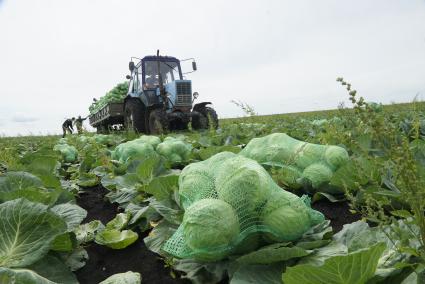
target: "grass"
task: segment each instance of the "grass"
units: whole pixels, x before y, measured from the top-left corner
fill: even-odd
[[[244,117],[230,118],[220,119],[220,122],[225,124],[232,123],[237,123],[250,121],[266,123],[272,121],[284,119],[292,119],[296,118],[301,119],[323,119],[330,118],[334,116],[339,115],[341,111],[346,112],[351,112],[353,109],[346,108],[342,110],[340,109],[332,109],[316,111],[300,112],[278,114],[262,115],[258,115],[250,117]],[[425,102],[411,102],[409,103],[396,103],[388,105],[383,105],[385,112],[393,113],[403,111],[407,111],[420,110],[425,111]]]

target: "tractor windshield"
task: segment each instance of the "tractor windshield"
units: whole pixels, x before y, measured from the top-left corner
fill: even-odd
[[[172,61],[160,61],[160,70],[162,78],[164,85],[175,80],[181,80],[179,66],[178,62]],[[157,61],[145,61],[145,66],[144,83],[145,87],[149,89],[155,87],[159,85],[158,70],[158,65]]]

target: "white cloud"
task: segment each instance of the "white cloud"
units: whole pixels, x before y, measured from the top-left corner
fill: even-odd
[[[14,115],[11,120],[12,122],[21,123],[30,123],[34,122],[38,120],[38,118],[29,116],[21,115]]]
[[[425,2],[421,0],[404,1],[386,0],[317,1],[313,0],[287,1],[276,0],[226,1],[164,0],[159,2],[128,0],[122,1],[100,0],[86,1],[11,0],[0,2],[0,32],[2,39],[0,54],[1,117],[13,117],[13,113],[23,113],[40,119],[30,124],[3,125],[1,129],[9,135],[29,132],[58,133],[64,118],[86,114],[93,97],[99,97],[126,77],[129,57],[152,54],[159,48],[162,53],[182,58],[195,57],[198,62],[198,72],[188,75],[193,81],[194,91],[201,93],[199,100],[212,101],[221,118],[240,115],[240,110],[230,103],[230,99],[239,99],[250,104],[261,114],[333,108],[341,101],[347,101],[345,91],[334,81],[337,76],[345,76],[367,100],[380,101],[386,103],[411,101],[417,92],[425,93],[424,73],[425,67]]]

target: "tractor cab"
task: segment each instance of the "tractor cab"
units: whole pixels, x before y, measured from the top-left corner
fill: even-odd
[[[146,56],[136,64],[130,62],[130,69],[133,69],[130,79],[129,90],[129,96],[141,98],[144,104],[149,107],[158,104],[164,104],[166,101],[166,111],[170,112],[178,109],[187,112],[192,108],[192,89],[190,80],[183,80],[183,74],[181,68],[180,62],[177,58],[168,56]]]
[[[180,64],[179,60],[173,57],[163,56],[159,57],[153,56],[145,56],[141,61],[143,85],[145,89],[150,89],[159,87],[159,74],[161,75],[164,86],[165,85],[177,80],[182,80],[182,73]],[[158,60],[159,64],[160,71],[158,73]]]

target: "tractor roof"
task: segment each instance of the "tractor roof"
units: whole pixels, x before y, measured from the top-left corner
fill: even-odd
[[[157,61],[159,58],[159,61],[170,61],[179,62],[179,60],[177,58],[169,56],[159,56],[149,55],[151,56],[147,56],[143,57],[142,61]]]

